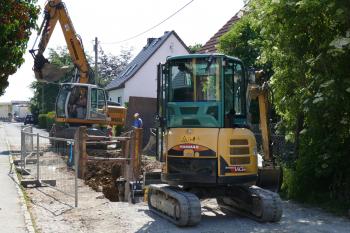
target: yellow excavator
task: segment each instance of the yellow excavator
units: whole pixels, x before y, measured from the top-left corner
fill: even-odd
[[[57,126],[52,129],[52,136],[56,136],[70,138],[74,136],[74,127],[82,125],[92,126],[96,124],[103,125],[125,125],[126,109],[108,101],[105,90],[95,85],[95,78],[87,60],[80,37],[76,32],[74,28],[65,5],[61,0],[51,0],[46,3],[44,10],[44,18],[38,32],[38,37],[41,36],[37,49],[34,49],[36,42],[30,52],[34,59],[34,65],[33,69],[37,80],[45,82],[54,82],[59,80],[67,73],[68,69],[63,67],[58,67],[50,63],[43,55],[57,22],[59,22],[67,45],[68,50],[77,71],[71,82],[67,83],[61,83],[60,90],[56,100],[56,122],[66,125],[62,128]],[[94,134],[99,131],[93,130]]]
[[[271,146],[267,112],[268,106],[268,91],[266,87],[266,82],[260,83],[249,82],[253,77],[249,78],[247,70],[239,59],[221,54],[192,54],[188,55],[168,57],[166,63],[158,65],[158,92],[157,117],[158,121],[157,136],[157,153],[163,164],[161,178],[162,184],[149,184],[147,197],[150,210],[174,223],[179,226],[192,226],[198,224],[201,219],[201,200],[209,198],[216,198],[218,204],[224,213],[233,212],[243,215],[260,222],[274,222],[279,221],[282,215],[282,202],[276,191],[280,188],[281,180],[281,173],[271,152]],[[263,139],[263,148],[264,152],[262,166],[258,168],[258,151],[255,137],[249,126],[248,111],[249,96],[259,99],[260,123]]]

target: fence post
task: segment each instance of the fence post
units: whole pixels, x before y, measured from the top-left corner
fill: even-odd
[[[74,153],[74,160],[75,176],[75,188],[74,186],[75,190],[75,207],[78,207],[78,183],[79,167],[79,153]],[[74,141],[74,148],[75,148],[77,144],[78,146],[79,148],[79,142],[75,140]]]
[[[39,147],[40,149],[39,141],[40,137],[39,139],[39,133],[37,133],[37,146],[36,151],[37,163],[36,161],[37,167],[37,180],[39,183],[40,177],[40,167],[39,158],[40,160],[39,156],[40,158],[39,152],[40,154]],[[33,145],[33,140],[32,141],[32,147]],[[33,139],[33,135],[32,138]]]
[[[134,147],[133,145],[134,151],[133,149],[134,155],[133,170],[134,172],[133,177],[137,179],[138,179],[141,174],[141,160],[142,142],[142,135],[143,129],[141,128],[135,128],[134,131],[134,141],[133,139]]]
[[[20,158],[21,171],[23,171],[24,155],[24,138],[23,127],[21,127],[21,160]]]
[[[75,138],[74,136],[75,141],[74,148],[74,156],[79,158],[78,165],[78,178],[84,179],[85,178],[86,166],[87,161],[86,144],[86,138],[87,136],[86,131],[86,127],[84,126],[80,126],[75,133]]]
[[[133,173],[132,168],[133,168],[132,163],[133,165],[133,155],[132,157],[133,149],[133,144],[134,132],[131,132],[129,136],[130,136],[130,139],[127,140],[125,144],[126,144],[125,147],[126,150],[124,151],[125,155],[125,156],[128,160],[126,161],[125,168],[125,180],[124,199],[125,201],[129,201],[130,191],[129,181],[134,178],[132,177]]]
[[[35,151],[34,150],[33,133],[32,135],[33,131],[33,127],[31,126],[29,126],[30,128],[31,137],[30,135],[31,138],[30,147],[31,152]]]

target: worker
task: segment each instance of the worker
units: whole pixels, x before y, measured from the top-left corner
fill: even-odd
[[[87,101],[86,92],[83,88],[76,103],[76,108],[77,118],[84,119],[86,116],[86,109]]]
[[[137,128],[141,128],[143,127],[143,123],[139,113],[135,113],[134,116],[134,120],[132,126],[132,127]]]

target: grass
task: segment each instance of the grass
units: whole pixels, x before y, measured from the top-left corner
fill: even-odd
[[[320,208],[325,211],[333,214],[337,216],[350,217],[349,215],[350,207],[350,203],[345,203],[342,201],[330,200],[329,193],[321,193],[319,192],[309,193],[307,197],[306,194],[299,191],[292,190],[297,187],[288,187],[288,185],[294,185],[291,181],[295,175],[292,171],[288,169],[283,169],[283,180],[282,189],[279,193],[282,199],[295,201],[308,207]]]

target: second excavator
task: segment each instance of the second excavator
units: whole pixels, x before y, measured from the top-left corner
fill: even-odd
[[[124,125],[126,112],[124,107],[109,104],[105,90],[94,84],[96,80],[87,60],[84,50],[82,41],[74,28],[65,5],[61,0],[51,0],[46,3],[44,10],[44,19],[38,32],[38,38],[40,35],[40,40],[37,49],[34,49],[35,43],[30,51],[34,59],[34,65],[33,69],[37,80],[44,82],[57,82],[67,73],[68,69],[63,67],[58,67],[50,63],[43,55],[56,25],[59,23],[61,27],[67,46],[70,55],[76,70],[76,76],[68,83],[62,83],[56,102],[56,116],[55,121],[63,126],[55,126],[51,132],[51,135],[60,137],[69,138],[73,137],[76,126],[85,125],[90,127],[97,124],[102,125]],[[91,130],[92,134],[105,134],[96,130]]]

